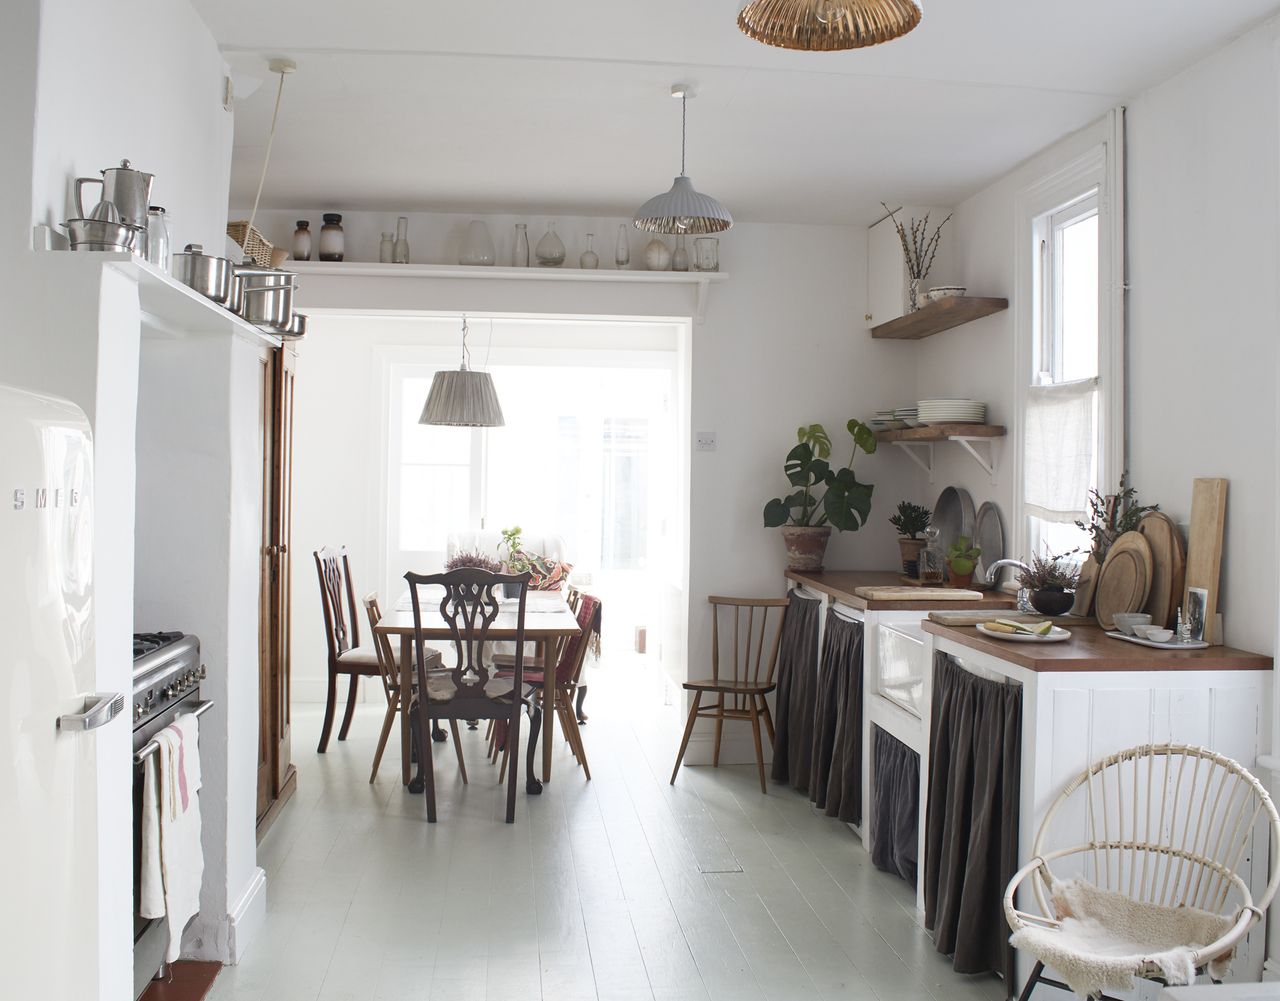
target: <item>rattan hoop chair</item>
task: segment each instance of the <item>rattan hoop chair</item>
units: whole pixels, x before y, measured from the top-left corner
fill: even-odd
[[[1072,780],[1049,809],[1036,835],[1031,860],[1012,877],[1002,901],[1015,946],[1038,958],[1019,999],[1026,1001],[1039,982],[1084,996],[1108,999],[1103,989],[1125,990],[1137,977],[1163,983],[1187,982],[1207,968],[1212,980],[1221,980],[1228,959],[1256,921],[1261,920],[1280,883],[1280,817],[1264,786],[1238,762],[1205,748],[1178,744],[1140,745],[1101,759]],[[1014,901],[1026,881],[1023,900],[1032,895],[1039,914],[1020,909]],[[1108,939],[1106,948],[1082,952],[1076,942],[1097,942],[1099,933]],[[1046,964],[1062,972],[1067,983],[1045,977]],[[1265,889],[1255,901],[1250,887],[1265,878]],[[1187,934],[1193,925],[1200,938],[1215,937],[1205,943]],[[1254,871],[1241,873],[1241,865],[1251,862]],[[1133,938],[1137,927],[1150,937]]]

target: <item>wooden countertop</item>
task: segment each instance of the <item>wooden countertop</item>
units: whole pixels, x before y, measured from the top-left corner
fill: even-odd
[[[799,571],[787,570],[786,578],[831,597],[851,607],[863,610],[918,610],[924,613],[937,610],[988,609],[1010,609],[1016,606],[1015,597],[1001,592],[991,592],[979,601],[935,601],[869,600],[854,594],[855,588],[873,586],[900,586],[901,571]],[[934,589],[920,588],[925,593]]]
[[[1146,647],[1111,638],[1096,624],[1070,624],[1071,638],[1061,643],[1037,644],[1002,641],[985,636],[972,627],[949,626],[927,620],[922,624],[925,631],[1012,664],[1037,672],[1172,671],[1195,670],[1271,670],[1274,664],[1271,657],[1222,646],[1188,651],[1172,651]]]

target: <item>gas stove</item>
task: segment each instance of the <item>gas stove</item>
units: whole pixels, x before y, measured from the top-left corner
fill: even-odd
[[[205,668],[201,665],[199,641],[196,637],[177,632],[138,634],[134,636],[133,695],[133,720],[135,732],[147,726],[149,722],[168,713],[171,708],[190,697],[198,697],[199,682],[206,676]]]

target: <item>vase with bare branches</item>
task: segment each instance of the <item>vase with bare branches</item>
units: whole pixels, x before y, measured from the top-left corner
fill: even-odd
[[[929,224],[930,216],[928,212],[922,220],[910,219],[909,230],[897,217],[896,213],[882,201],[882,205],[892,220],[901,243],[908,275],[908,312],[914,312],[921,307],[920,295],[922,283],[929,273],[936,255],[942,229],[951,218],[951,213],[930,232]]]

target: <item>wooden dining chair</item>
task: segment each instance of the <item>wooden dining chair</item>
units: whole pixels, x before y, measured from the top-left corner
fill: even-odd
[[[588,651],[599,636],[602,618],[602,601],[594,596],[578,593],[569,597],[569,606],[575,610],[579,631],[561,645],[557,659],[554,703],[552,707],[556,713],[575,758],[584,770],[585,777],[590,780],[591,774],[574,704]],[[546,711],[544,671],[540,666],[524,670],[524,681],[533,689],[544,711]],[[510,671],[500,659],[499,664],[499,676],[510,676]]]
[[[378,633],[376,628],[382,617],[377,595],[375,591],[363,599],[378,660],[380,674],[387,700],[387,708],[377,746],[369,782],[373,783],[376,779],[389,735],[400,710],[401,696],[401,684],[398,658],[389,638]],[[468,782],[463,749],[461,745],[456,721],[450,720],[460,775],[464,785]],[[429,674],[442,672],[442,657],[438,650],[429,648],[425,658]],[[403,765],[407,773],[407,764]]]
[[[713,608],[712,675],[711,679],[686,681],[682,688],[695,694],[670,782],[674,784],[697,718],[715,719],[713,766],[718,767],[724,720],[735,719],[750,721],[752,727],[761,792],[767,792],[760,727],[762,720],[772,743],[774,728],[766,697],[776,686],[774,675],[788,598],[740,598],[712,596],[708,599]],[[732,610],[731,659],[722,667],[721,613]],[[716,705],[700,708],[703,695],[716,696]]]
[[[313,553],[316,565],[321,594],[328,655],[328,679],[326,709],[317,750],[320,754],[326,752],[335,712],[339,676],[347,676],[350,680],[346,707],[338,735],[340,741],[347,737],[357,702],[359,679],[363,677],[380,677],[377,649],[372,645],[360,646],[359,625],[347,549],[325,547]]]
[[[428,823],[437,821],[432,743],[428,721],[486,719],[505,722],[512,748],[519,747],[520,717],[526,710],[533,716],[526,757],[526,787],[531,793],[542,789],[533,774],[533,754],[542,716],[524,680],[523,654],[529,574],[507,575],[471,568],[460,568],[446,573],[429,575],[406,572],[414,618],[413,657],[418,686],[410,714],[419,741],[419,775],[410,786],[411,792],[421,787],[426,795]],[[506,585],[515,585],[518,592],[514,635],[515,657],[511,678],[499,678],[491,660],[489,633],[499,614],[499,592]],[[432,673],[423,630],[424,589],[443,588],[437,611],[449,630],[451,650],[445,652],[447,670]],[[506,822],[515,821],[516,769],[512,767],[507,781]]]

